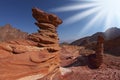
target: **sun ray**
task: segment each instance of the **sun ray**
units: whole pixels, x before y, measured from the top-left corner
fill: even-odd
[[[100,7],[94,7],[96,8],[92,8],[83,12],[76,14],[69,18],[65,20],[64,21],[65,24],[71,24],[75,22],[79,21],[84,18],[98,11],[99,11]]]
[[[112,25],[112,21],[113,17],[111,12],[109,12],[106,16],[105,24],[104,29],[105,30],[109,28],[110,27],[115,27],[113,26]]]
[[[106,15],[105,26],[103,27],[105,31],[106,30],[110,27],[115,27],[113,26],[112,25],[112,17],[113,19],[112,13],[110,13]],[[108,38],[110,35],[109,34],[111,33],[108,32],[104,35]]]
[[[119,27],[120,29],[120,8],[119,11],[117,11],[115,15],[117,16],[115,16],[117,23],[117,27]]]
[[[57,12],[63,12],[72,11],[79,10],[87,8],[89,8],[97,6],[97,4],[95,3],[87,3],[85,4],[80,4],[82,5],[78,4],[77,4],[66,6],[53,9],[50,11]]]
[[[92,25],[99,20],[99,17],[100,19],[102,15],[103,17],[104,12],[103,11],[99,11],[99,13],[95,16],[94,17],[89,23],[88,21],[88,24],[84,26],[84,27],[80,32],[79,34],[82,34],[87,31],[94,26]]]
[[[85,25],[84,27],[78,35],[82,34],[82,33],[86,32],[91,28],[96,26],[96,27],[100,25],[96,25],[96,24],[98,21],[98,19],[101,23],[101,21],[104,22],[100,24],[105,25],[101,27],[105,29],[103,30],[105,30],[111,27],[120,27],[120,0],[69,0],[71,1],[78,2],[73,4],[74,5],[70,5],[66,6],[53,9],[52,10],[52,11],[57,12],[61,12],[76,11],[80,10],[80,12],[76,14],[71,16],[72,17],[68,17],[68,18],[63,20],[64,24],[63,22],[64,25],[69,25],[77,22],[83,20],[81,19],[85,19],[85,18],[95,14],[95,16],[88,22],[86,22],[86,26],[85,24],[81,24],[84,25]],[[97,13],[99,14],[96,14]],[[95,23],[95,26],[94,25]]]

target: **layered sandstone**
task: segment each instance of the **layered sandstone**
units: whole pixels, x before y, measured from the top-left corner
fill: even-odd
[[[57,29],[58,25],[62,23],[62,21],[55,15],[46,13],[38,9],[32,9],[33,15],[32,13],[33,17],[38,21],[35,23],[38,27],[39,28],[38,33],[34,33],[30,35],[29,34],[29,39],[35,41],[33,42],[37,42],[39,44],[36,46],[41,47],[47,47],[49,52],[56,52],[60,50],[59,43],[58,45],[59,41],[59,40],[56,29]]]
[[[59,71],[59,50],[60,48],[58,43],[59,41],[56,29],[57,29],[58,25],[62,23],[62,21],[56,16],[55,15],[46,13],[41,10],[37,9],[38,8],[32,8],[33,16],[37,21],[36,23],[40,29],[38,33],[34,33],[30,35],[29,35],[27,40],[22,39],[6,42],[0,43],[0,80],[36,80],[51,74],[52,75],[51,73],[54,73],[54,71]]]

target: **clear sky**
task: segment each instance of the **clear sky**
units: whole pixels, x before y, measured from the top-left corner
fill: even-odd
[[[108,3],[112,3],[105,6],[108,2],[101,0],[93,0],[96,1],[98,2],[91,2],[92,0],[0,0],[0,26],[4,26],[6,24],[11,24],[12,26],[22,30],[23,31],[30,33],[36,32],[37,30],[36,24],[35,26],[34,24],[35,20],[32,16],[32,14],[31,10],[33,7],[37,7],[49,13],[53,13],[60,17],[63,21],[63,24],[59,25],[58,31],[59,35],[61,41],[69,41],[73,40],[78,39],[85,36],[91,35],[97,32],[101,32],[110,27],[120,27],[120,16],[114,16],[116,13],[116,15],[120,14],[119,10],[115,7],[112,8],[116,8],[115,14],[111,13],[115,9],[110,9],[109,10],[110,6],[114,6],[113,3],[113,2],[108,1],[110,2]],[[106,15],[109,15],[109,18],[106,18]],[[118,0],[115,1],[119,4]],[[109,20],[112,19],[113,19],[113,21]],[[120,6],[116,6],[118,7],[120,7]],[[110,14],[107,13],[109,12]],[[113,24],[108,24],[111,23]],[[107,26],[106,28],[104,27]],[[104,7],[104,11],[103,9]],[[99,3],[101,4],[98,4]],[[101,12],[103,13],[100,13]],[[114,18],[115,17],[117,18]]]

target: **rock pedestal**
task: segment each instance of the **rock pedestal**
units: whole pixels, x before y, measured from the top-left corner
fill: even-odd
[[[98,38],[96,46],[95,54],[92,54],[88,56],[88,59],[89,67],[95,69],[100,67],[103,62],[103,54],[104,50],[103,46],[104,38],[102,36],[98,36]]]
[[[56,52],[60,50],[59,43],[58,45],[59,41],[59,40],[56,29],[57,29],[58,25],[62,23],[61,19],[60,19],[55,15],[46,13],[36,8],[33,8],[32,10],[33,14],[32,12],[33,17],[38,21],[35,23],[38,27],[39,28],[38,33],[34,33],[30,35],[29,34],[29,39],[34,41],[38,43],[37,47],[38,46],[39,47],[43,47],[47,48],[49,52]]]

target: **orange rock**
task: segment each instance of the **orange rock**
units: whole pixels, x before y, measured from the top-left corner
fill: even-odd
[[[0,43],[0,80],[28,80],[32,79],[36,80],[46,76],[46,75],[54,73],[55,71],[59,71],[59,66],[60,62],[59,57],[59,51],[60,49],[58,41],[59,43],[59,41],[56,29],[57,26],[63,22],[56,16],[55,15],[46,13],[38,9],[34,8],[33,10],[32,8],[33,14],[33,15],[38,22],[38,27],[40,28],[40,32],[32,34],[29,35],[27,39],[22,39],[10,41],[2,43]]]
[[[34,18],[39,22],[37,23],[48,23],[52,24],[57,27],[58,25],[62,23],[62,20],[57,17],[57,16],[53,14],[49,14],[37,8],[33,8],[32,10],[33,14],[32,14]]]
[[[56,52],[60,50],[60,48],[58,44],[59,43],[59,39],[57,34],[57,30],[56,30],[58,26],[58,25],[62,23],[61,19],[59,19],[56,15],[52,14],[49,14],[40,10],[36,8],[34,8],[32,9],[33,15],[32,13],[33,17],[38,21],[35,23],[40,29],[38,32],[39,33],[34,33],[30,35],[29,35],[28,39],[33,40],[31,41],[37,42],[39,47],[48,47],[46,48],[51,49],[47,51],[51,51],[51,50]]]

